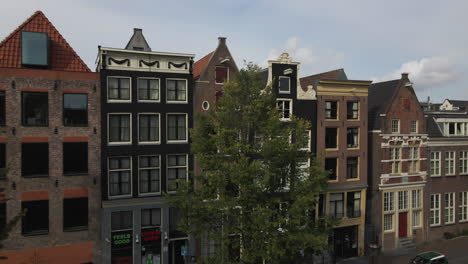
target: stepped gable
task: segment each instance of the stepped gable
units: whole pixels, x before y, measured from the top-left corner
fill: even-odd
[[[38,32],[42,32],[47,33],[50,43],[50,65],[47,69],[61,71],[86,72],[92,72],[72,48],[58,31],[48,19],[41,11],[37,11],[25,21],[0,43],[0,67],[9,68],[23,68],[21,61],[21,31]]]

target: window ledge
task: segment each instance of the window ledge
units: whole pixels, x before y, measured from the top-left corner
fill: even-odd
[[[441,227],[443,226],[440,224],[436,224],[434,225],[428,225],[432,228],[436,228]]]
[[[81,227],[76,227],[66,228],[66,229],[64,228],[63,232],[73,232],[86,231],[88,230],[88,226],[79,226]]]
[[[49,231],[32,231],[34,232],[22,233],[22,236],[33,236],[48,235],[49,233]]]
[[[23,127],[49,127],[49,125],[48,124],[44,125],[32,125],[22,124]]]
[[[76,128],[81,127],[86,128],[84,127],[89,127],[89,125],[88,124],[80,125],[66,125],[64,124],[65,129],[67,127]]]
[[[22,175],[23,178],[46,178],[50,176],[47,174],[43,175]]]
[[[81,173],[77,172],[75,173],[65,173],[62,175],[67,176],[87,176],[90,174],[87,172],[83,172]]]
[[[186,144],[189,142],[186,140],[181,141],[173,140],[169,140],[165,143],[170,144]]]
[[[166,103],[171,104],[188,104],[188,102],[186,101],[166,101]]]
[[[446,223],[443,225],[448,226],[454,225],[457,223],[455,222],[449,222],[451,223]]]

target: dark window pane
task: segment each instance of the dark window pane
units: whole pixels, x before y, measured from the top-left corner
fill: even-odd
[[[152,209],[145,209],[141,210],[141,219],[142,223],[141,224],[143,228],[145,227],[149,227],[160,226],[161,224],[161,209],[159,208],[154,208]]]
[[[343,212],[343,197],[344,197],[343,193],[331,193],[330,196],[330,203],[329,201],[330,209],[330,216],[337,218],[339,218],[343,217],[344,213]]]
[[[168,132],[167,134],[168,140],[186,140],[187,131],[186,124],[186,115],[184,114],[171,114],[167,116],[168,120],[167,122],[168,126],[167,128]]]
[[[159,100],[159,80],[157,79],[138,79],[138,88],[139,100],[152,100],[156,101]]]
[[[159,115],[155,114],[140,114],[139,117],[139,141],[142,142],[155,142],[159,141]]]
[[[108,77],[108,99],[111,100],[129,100],[130,98],[130,78],[129,78]]]
[[[5,126],[6,122],[6,110],[5,91],[0,91],[0,126]]]
[[[358,102],[353,101],[349,101],[348,103],[347,101],[347,119],[358,119],[359,107],[359,106]]]
[[[328,174],[329,180],[336,180],[337,178],[336,167],[337,169],[337,158],[326,158],[325,161],[325,170],[329,172],[329,176]]]
[[[24,126],[48,126],[48,93],[42,92],[22,92],[22,121]]]
[[[80,198],[64,199],[63,204],[63,227],[64,231],[82,230],[88,228],[88,197],[84,198]]]
[[[118,212],[112,212],[111,215],[111,227],[112,231],[119,230],[121,230],[132,229],[133,223],[132,215],[132,211],[120,211]]]
[[[6,212],[6,203],[4,202],[0,202],[0,230],[3,230],[6,226],[6,221],[7,217]]]
[[[22,159],[22,175],[26,177],[27,176],[47,176],[49,171],[49,158],[48,143],[22,143],[22,151],[21,155]]]
[[[290,92],[290,78],[288,77],[279,77],[279,91],[282,92]]]
[[[187,235],[186,234],[178,230],[179,229],[178,227],[181,223],[184,217],[183,211],[181,209],[173,208],[169,208],[169,227],[170,237],[184,237]]]
[[[349,148],[353,148],[358,147],[358,128],[347,128],[347,147]]]
[[[109,115],[109,142],[111,143],[116,142],[129,142],[130,140],[130,115],[128,114],[111,114],[113,115]]]
[[[326,101],[325,104],[325,118],[328,119],[337,119],[337,102],[335,101]]]
[[[22,32],[22,40],[21,44],[22,54],[22,64],[24,65],[47,66],[48,64],[49,50],[48,37],[46,33],[32,32]]]
[[[216,83],[220,84],[223,83],[228,80],[228,68],[224,66],[216,66],[215,73],[215,75]]]
[[[68,142],[63,144],[63,166],[64,174],[87,173],[88,171],[88,142]]]
[[[170,101],[184,101],[186,100],[187,88],[187,84],[186,80],[167,80],[167,100]]]
[[[87,103],[87,94],[64,94],[64,126],[86,126],[88,122]]]
[[[326,128],[325,143],[326,148],[337,148],[337,128]]]
[[[356,178],[358,177],[358,173],[357,169],[358,165],[358,158],[356,157],[348,157],[347,160],[347,177],[348,179],[352,178]]]
[[[0,178],[6,178],[6,144],[0,144]]]
[[[360,203],[361,193],[359,192],[348,192],[347,195],[347,216],[351,218],[354,217],[360,217]]]
[[[109,180],[109,195],[112,196],[127,195],[131,193],[131,172],[130,167],[131,157],[113,157],[109,159],[109,168],[108,172]]]
[[[43,234],[48,233],[49,229],[49,209],[48,200],[42,200],[40,201],[32,201],[22,202],[22,210],[26,210],[26,214],[22,218],[22,235],[28,235]]]

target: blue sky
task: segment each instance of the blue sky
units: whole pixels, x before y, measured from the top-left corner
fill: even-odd
[[[208,1],[146,0],[142,1],[104,0],[97,1],[87,0],[17,0],[3,2],[0,11],[0,39],[4,38],[36,10],[42,10],[88,65],[93,69],[98,45],[123,48],[131,36],[134,27],[141,28],[152,49],[158,51],[194,53],[198,60],[216,47],[218,35],[227,37],[227,43],[238,65],[242,66],[244,60],[264,65],[267,59],[275,58],[282,52],[289,52],[294,60],[301,62],[301,77],[343,67],[350,79],[371,80],[379,81],[399,78],[401,72],[409,72],[420,100],[425,100],[429,94],[434,102],[441,101],[445,98],[468,99],[468,50],[467,17],[468,1],[456,0],[447,1],[419,0],[329,0],[325,1],[305,0],[228,0]]]

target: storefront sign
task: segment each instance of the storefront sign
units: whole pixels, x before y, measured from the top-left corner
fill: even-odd
[[[113,249],[114,248],[124,248],[130,246],[132,246],[132,230],[127,230],[129,231],[124,231],[112,232],[111,241]]]
[[[148,244],[153,242],[160,241],[161,237],[161,232],[159,229],[155,228],[151,229],[148,229],[142,230],[141,236],[142,240],[142,244]]]

